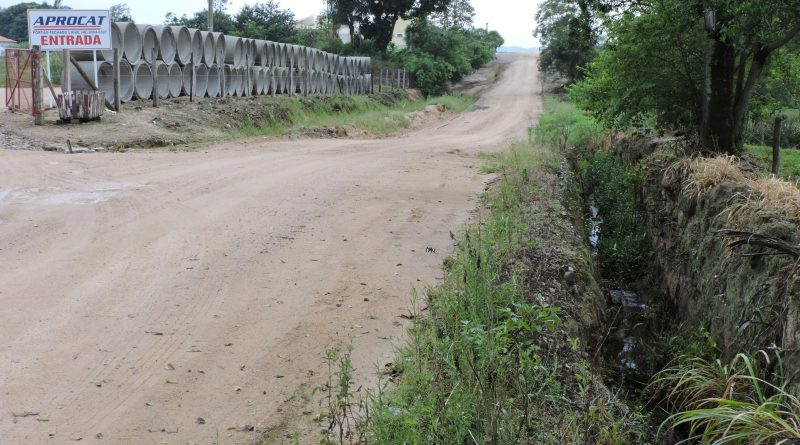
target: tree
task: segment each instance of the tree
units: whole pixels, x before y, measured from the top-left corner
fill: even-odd
[[[54,7],[46,3],[25,2],[10,6],[0,12],[0,33],[6,37],[19,41],[28,41],[27,16],[27,9],[45,9]]]
[[[110,15],[112,21],[127,22],[133,22],[132,18],[131,11],[129,7],[126,3],[121,3],[109,7],[109,11]]]
[[[344,25],[348,27],[351,42],[356,46],[358,43],[357,39],[358,37],[355,28],[365,13],[363,9],[363,3],[359,0],[329,0],[330,16],[331,21],[337,25]]]
[[[385,52],[390,44],[396,22],[401,18],[406,20],[426,18],[433,13],[442,13],[452,0],[352,0],[342,1],[332,0],[336,17],[342,17],[360,24],[360,32],[364,38],[371,39],[379,51]]]
[[[605,57],[605,62],[624,72],[633,69],[612,61],[614,57],[631,59],[625,51],[642,49],[635,41],[656,43],[658,48],[638,53],[644,59],[634,66],[658,65],[664,69],[659,73],[647,69],[633,79],[631,84],[618,86],[623,90],[633,91],[659,80],[682,84],[691,102],[681,104],[683,108],[693,112],[693,129],[706,148],[736,155],[742,150],[748,109],[759,82],[768,71],[769,62],[774,53],[794,40],[800,33],[800,7],[795,0],[636,0],[611,2],[600,0],[574,0],[578,6],[584,5],[599,16],[613,11],[618,14],[608,14],[611,53]],[[656,103],[664,103],[666,92],[653,91],[647,100]],[[598,88],[587,88],[583,92],[600,93]],[[584,99],[591,103],[591,95],[583,95]],[[628,43],[614,47],[615,41]],[[608,79],[603,75],[594,79]]]
[[[540,55],[539,62],[540,71],[558,74],[566,78],[569,83],[582,79],[583,69],[595,55],[595,48],[599,39],[599,33],[592,27],[593,17],[587,5],[568,0],[546,0],[540,5],[536,15],[537,27],[534,32],[534,36],[538,37],[544,47]]]
[[[475,13],[474,9],[468,0],[451,0],[449,5],[443,11],[432,14],[431,21],[444,29],[456,28],[463,29],[472,29]]]
[[[294,14],[291,10],[285,9],[281,9],[279,4],[272,0],[264,2],[257,3],[252,6],[246,5],[237,13],[235,17],[236,27],[238,35],[254,38],[276,41],[284,41],[291,38],[296,32]]]
[[[790,0],[751,0],[735,2],[716,0],[710,2],[702,12],[698,11],[696,17],[703,20],[706,35],[711,43],[710,53],[706,60],[708,74],[703,96],[703,118],[700,130],[700,136],[706,146],[722,152],[738,154],[743,146],[746,116],[751,99],[757,83],[764,74],[772,54],[800,35],[800,5]]]
[[[165,18],[165,25],[184,26],[203,30],[207,29],[208,23],[208,9],[202,9],[190,17],[184,14],[180,18],[171,12],[166,13]],[[236,24],[232,16],[226,12],[230,0],[214,0],[214,31],[228,34],[236,31]]]

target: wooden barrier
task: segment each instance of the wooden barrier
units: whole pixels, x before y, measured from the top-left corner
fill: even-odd
[[[92,120],[97,120],[101,118],[104,112],[105,106],[105,92],[101,91],[88,91],[77,90],[62,93],[57,97],[59,117],[60,117],[59,124],[86,122]]]

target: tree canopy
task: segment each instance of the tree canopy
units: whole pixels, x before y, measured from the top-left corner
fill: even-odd
[[[379,51],[385,52],[391,42],[394,26],[400,18],[408,20],[413,19],[426,18],[433,13],[441,13],[445,11],[451,0],[385,0],[381,1],[365,0],[334,0],[331,5],[333,10],[332,17],[344,17],[360,24],[360,32],[364,38],[372,40]]]
[[[542,19],[539,25],[546,44],[542,62],[569,77],[580,78],[586,68],[585,81],[572,86],[572,96],[581,105],[616,125],[629,125],[647,118],[656,126],[690,132],[706,149],[735,154],[741,150],[754,95],[769,77],[770,61],[800,35],[800,4],[792,0],[546,0],[539,12]],[[564,17],[582,18],[586,30],[594,23],[601,23],[608,38],[595,60],[589,64],[595,48],[570,44],[574,36],[567,31],[570,21]],[[554,61],[548,61],[544,55],[550,55]],[[568,26],[556,26],[561,21]]]
[[[0,35],[1,35],[20,42],[28,40],[27,17],[27,9],[43,9],[54,8],[55,6],[48,3],[26,2],[10,6],[0,11]]]

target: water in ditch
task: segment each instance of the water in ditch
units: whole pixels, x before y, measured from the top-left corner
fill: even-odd
[[[648,328],[651,315],[650,296],[626,283],[613,283],[602,287],[608,301],[609,327],[602,347],[608,362],[612,362],[616,372],[610,377],[613,384],[624,386],[638,386],[649,378],[648,371],[649,367],[646,361],[649,354],[645,341],[651,333]],[[590,196],[588,200],[588,213],[587,217],[588,241],[592,258],[596,263],[601,261],[599,246],[602,235],[603,218],[594,199]],[[600,282],[609,283],[601,278]]]

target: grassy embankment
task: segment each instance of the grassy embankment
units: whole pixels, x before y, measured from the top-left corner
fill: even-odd
[[[587,275],[590,267],[582,229],[575,228],[569,202],[574,198],[573,178],[558,152],[559,128],[547,114],[529,142],[516,143],[507,153],[489,156],[488,170],[498,172],[499,182],[483,197],[488,212],[461,237],[456,253],[445,261],[446,277],[442,284],[427,291],[426,312],[412,314],[414,322],[407,345],[399,350],[391,384],[384,379],[367,399],[369,417],[352,415],[348,436],[348,408],[354,399],[347,354],[334,354],[332,361],[339,363],[330,392],[336,395],[324,420],[330,427],[326,443],[395,444],[439,444],[584,443],[607,444],[645,442],[648,432],[640,414],[621,403],[603,384],[581,337],[575,314],[583,309],[573,302],[584,294],[581,283],[561,285],[563,272],[570,263]]]
[[[424,99],[413,99],[400,89],[386,92],[363,95],[339,95],[331,97],[313,97],[290,100],[282,98],[259,97],[260,104],[249,108],[251,113],[234,125],[231,135],[233,138],[259,136],[278,136],[301,132],[313,133],[318,130],[347,127],[360,130],[370,135],[386,135],[411,125],[408,113],[421,110],[430,105],[443,105],[448,111],[461,112],[469,108],[475,102],[472,97],[465,95],[448,95]]]

